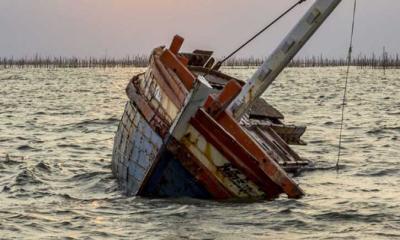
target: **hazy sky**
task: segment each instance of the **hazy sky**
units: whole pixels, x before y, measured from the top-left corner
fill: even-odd
[[[186,39],[184,50],[191,50],[198,48],[214,50],[219,57],[226,54],[298,0],[0,0],[0,56],[12,56],[17,57],[32,56],[37,53],[43,56],[93,56],[100,57],[105,55],[118,57],[137,54],[149,54],[152,48],[169,43],[174,34],[178,33]],[[358,0],[358,7],[355,40],[355,52],[381,54],[383,46],[391,53],[400,53],[400,0]],[[353,0],[343,0],[340,6],[301,52],[300,56],[321,55],[340,57],[345,56],[348,45]],[[309,0],[293,12],[241,52],[238,56],[253,56],[260,57],[268,55],[315,0]]]

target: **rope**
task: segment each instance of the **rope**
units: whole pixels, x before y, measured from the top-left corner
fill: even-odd
[[[308,0],[299,0],[297,3],[292,6],[282,14],[274,20],[261,30],[244,43],[239,47],[222,60],[216,63],[212,69],[214,70],[218,70],[222,65],[222,64],[238,52],[250,43],[260,35],[268,29],[286,15],[299,5]]]
[[[341,154],[342,138],[343,129],[344,121],[345,109],[347,97],[348,83],[350,69],[351,61],[352,61],[353,43],[354,32],[355,20],[357,5],[357,0],[354,0],[353,18],[352,21],[351,33],[350,44],[348,52],[347,65],[347,69],[346,73],[344,90],[342,102],[341,122],[340,127],[340,131],[338,149],[338,154],[337,158],[336,169],[339,170],[339,166]]]

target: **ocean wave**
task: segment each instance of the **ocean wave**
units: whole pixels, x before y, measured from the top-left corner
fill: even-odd
[[[43,184],[43,182],[35,175],[34,171],[28,169],[24,169],[18,173],[17,174],[15,178],[15,184],[13,185],[19,186],[30,185],[34,185]]]
[[[365,71],[355,72],[363,81],[352,79],[352,94],[347,105],[344,135],[345,139],[340,171],[336,171],[338,127],[342,93],[342,88],[338,81],[343,72],[342,68],[319,68],[315,69],[287,69],[280,77],[279,84],[273,84],[265,97],[285,114],[285,121],[292,123],[308,124],[308,129],[303,137],[309,146],[294,146],[301,157],[315,161],[314,166],[297,175],[295,179],[306,192],[306,196],[300,200],[289,199],[284,195],[274,201],[246,201],[240,200],[220,202],[186,198],[174,199],[151,199],[139,197],[130,198],[123,195],[112,175],[110,166],[114,134],[126,101],[124,90],[125,84],[132,74],[132,69],[113,69],[109,71],[90,69],[56,69],[48,70],[28,69],[0,72],[0,78],[16,78],[12,81],[0,81],[2,95],[0,117],[0,238],[11,239],[52,238],[135,238],[208,239],[279,238],[283,239],[336,238],[396,238],[400,216],[399,195],[400,173],[398,141],[399,136],[397,88],[385,88],[385,94],[392,97],[382,102],[382,93],[371,90],[382,73],[378,71]],[[256,69],[239,69],[230,71],[244,79],[251,75]],[[399,70],[392,73],[387,71],[388,83],[398,83]],[[315,79],[312,85],[309,79]]]

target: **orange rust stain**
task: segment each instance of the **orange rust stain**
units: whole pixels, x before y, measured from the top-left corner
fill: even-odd
[[[241,197],[240,191],[231,180],[228,176],[227,178],[224,173],[220,171],[213,161],[212,157],[212,153],[211,144],[207,143],[204,150],[199,148],[197,144],[199,141],[198,137],[195,141],[195,143],[191,140],[185,137],[184,137],[181,142],[188,150],[203,166],[209,173],[215,177],[217,181],[229,191],[233,196],[237,197]],[[207,164],[203,163],[200,159],[203,159],[206,158]],[[194,152],[193,149],[197,149]]]
[[[225,112],[222,112],[216,119],[218,123],[222,125],[224,129],[230,133],[235,139],[240,144],[256,159],[259,164],[259,167],[276,183],[281,186],[287,195],[292,198],[296,198],[300,197],[304,195],[303,191],[299,188],[295,182],[289,177],[287,175],[281,167],[263,151],[263,150],[243,129],[236,121],[232,116]]]
[[[272,181],[258,165],[257,161],[240,143],[209,115],[204,110],[200,109],[195,116],[190,122],[196,130],[200,132],[208,142],[214,146],[225,158],[246,175],[249,179],[251,181],[261,188],[270,198],[275,197],[283,191],[280,186]]]

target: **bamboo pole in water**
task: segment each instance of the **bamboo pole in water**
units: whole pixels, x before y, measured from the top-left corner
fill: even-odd
[[[143,55],[129,56],[122,58],[93,58],[95,57],[84,58],[70,57],[72,58],[60,57],[41,57],[37,55],[32,58],[28,58],[0,57],[0,68],[115,68],[144,67],[148,66],[148,57]],[[400,59],[399,54],[389,54],[384,49],[382,56],[378,57],[373,53],[369,56],[360,54],[352,60],[352,65],[361,69],[384,69],[385,71],[388,69],[400,69]],[[288,66],[289,67],[301,68],[310,67],[341,67],[346,65],[346,59],[342,58],[329,58],[319,55],[320,56],[303,57],[294,59]],[[233,68],[238,67],[243,68],[258,67],[265,60],[261,58],[250,57],[246,58],[233,58],[228,60],[223,66]]]

